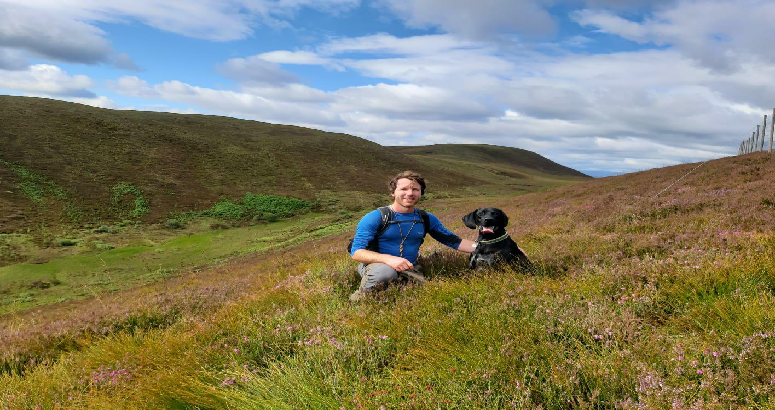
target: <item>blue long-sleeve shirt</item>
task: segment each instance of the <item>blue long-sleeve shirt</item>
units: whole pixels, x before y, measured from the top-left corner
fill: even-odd
[[[418,256],[420,246],[423,242],[424,234],[424,224],[418,212],[406,213],[393,212],[393,219],[384,233],[378,237],[379,253],[402,257],[415,264]],[[367,245],[375,236],[380,225],[381,217],[380,211],[377,209],[363,216],[357,226],[351,250],[351,255],[361,249],[366,249]],[[428,213],[429,221],[429,235],[446,246],[457,249],[462,239],[445,228],[436,216]],[[400,243],[404,237],[403,256],[400,252]]]

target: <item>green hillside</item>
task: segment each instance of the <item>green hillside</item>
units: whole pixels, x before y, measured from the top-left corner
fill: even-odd
[[[292,126],[277,125],[225,117],[100,109],[78,104],[39,98],[0,96],[0,233],[22,232],[30,229],[89,226],[113,223],[127,218],[150,222],[162,222],[172,212],[208,209],[221,198],[238,198],[247,193],[297,197],[333,208],[365,209],[384,201],[385,181],[388,176],[406,169],[418,170],[429,180],[435,193],[453,194],[471,192],[527,192],[577,181],[578,172],[557,173],[558,167],[545,167],[539,156],[532,154],[531,161],[508,164],[512,149],[494,147],[489,149],[509,151],[498,165],[508,174],[514,166],[531,177],[523,187],[511,187],[503,180],[488,178],[454,170],[453,164],[461,159],[449,154],[443,162],[420,158],[352,136]],[[552,178],[542,179],[547,172]]]
[[[263,249],[142,287],[0,316],[0,408],[168,409],[297,408],[394,409],[565,408],[775,408],[775,207],[775,156],[759,153],[710,161],[692,173],[693,163],[584,182],[525,195],[434,199],[429,204],[445,226],[467,239],[476,234],[462,225],[461,216],[480,206],[499,206],[511,217],[508,231],[538,268],[534,275],[507,269],[469,272],[465,256],[428,239],[421,251],[429,284],[391,287],[354,305],[346,297],[360,284],[354,263],[343,250],[351,230],[313,236],[279,248]],[[184,247],[183,240],[160,246],[160,255]]]

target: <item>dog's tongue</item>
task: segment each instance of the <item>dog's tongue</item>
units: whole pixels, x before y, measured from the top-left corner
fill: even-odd
[[[481,227],[481,232],[492,233],[494,232],[494,227],[484,226]]]

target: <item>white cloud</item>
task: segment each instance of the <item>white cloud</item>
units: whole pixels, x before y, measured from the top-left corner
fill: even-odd
[[[675,3],[679,0],[586,0],[585,2],[588,7],[600,7],[623,10],[630,10],[642,8],[649,6],[650,7],[660,7]]]
[[[97,97],[87,89],[93,86],[92,80],[84,75],[71,76],[59,67],[45,64],[38,64],[29,67],[27,70],[13,71],[0,70],[0,88],[27,93],[38,96],[49,96],[91,98]]]
[[[545,7],[548,2],[537,0],[481,0],[477,1],[463,0],[381,0],[382,4],[401,18],[412,28],[438,27],[447,32],[474,39],[490,39],[505,34],[517,33],[532,35],[543,35],[551,33],[556,29],[555,23]]]
[[[601,32],[612,33],[628,39],[642,43],[652,41],[649,30],[645,25],[622,18],[609,11],[587,10],[581,10],[572,14],[575,21],[584,26],[597,26]]]
[[[131,76],[126,76],[109,84],[113,91],[126,96],[150,99],[156,99],[191,105],[212,113],[269,122],[306,126],[314,125],[318,128],[340,127],[344,124],[338,115],[324,109],[313,97],[321,97],[314,90],[285,88],[299,93],[298,98],[272,99],[247,91],[240,92],[227,90],[219,90],[195,86],[178,81],[167,81],[151,86],[144,80]],[[259,88],[272,97],[272,92],[277,93],[282,91]]]
[[[124,76],[116,80],[111,80],[107,82],[107,86],[114,92],[127,96],[140,98],[151,99],[159,98],[161,96],[148,85],[147,81],[141,79],[135,76]]]
[[[94,26],[75,20],[56,12],[0,2],[0,46],[24,50],[42,56],[66,62],[78,62],[92,64],[107,61],[108,57],[112,51],[108,41],[103,38],[104,32]]]
[[[769,51],[771,40],[775,34],[775,26],[771,23],[775,17],[775,3],[764,0],[746,0],[730,1],[726,0],[694,1],[683,0],[659,9],[641,22],[624,19],[608,11],[592,10],[583,10],[573,14],[573,18],[582,25],[596,27],[601,31],[641,43],[650,43],[673,46],[685,55],[718,72],[727,73],[740,69],[740,63],[753,59],[775,62],[775,55]]]
[[[70,101],[82,104],[88,105],[99,108],[116,109],[127,109],[126,107],[122,107],[114,101],[107,97],[103,96],[98,96],[93,98],[80,98],[76,97],[67,99]]]
[[[47,12],[73,22],[119,22],[125,19],[137,20],[154,28],[190,37],[215,41],[228,41],[248,38],[253,32],[253,26],[260,22],[271,24],[284,24],[277,18],[290,17],[302,7],[310,7],[326,12],[335,13],[353,8],[359,4],[359,0],[192,0],[182,2],[173,2],[161,0],[121,0],[106,2],[99,0],[2,0],[7,5],[25,6],[40,13]]]
[[[336,101],[332,106],[333,110],[339,112],[359,112],[380,115],[393,119],[411,119],[429,121],[439,120],[450,121],[483,121],[490,117],[499,115],[502,111],[499,107],[482,103],[474,99],[469,95],[459,94],[448,89],[408,84],[391,85],[383,84],[372,86],[354,87],[341,89],[334,93]]]
[[[448,52],[423,56],[353,60],[343,60],[341,63],[349,68],[356,70],[362,75],[377,78],[383,78],[398,81],[425,84],[435,84],[449,86],[451,81],[455,81],[485,76],[508,76],[513,75],[516,68],[514,64],[498,56],[481,51],[469,50],[453,50]]]
[[[294,51],[278,50],[257,55],[256,57],[266,61],[278,64],[316,65],[324,66],[332,63],[329,59],[320,56],[316,53],[309,51]]]
[[[485,43],[468,41],[449,35],[426,35],[401,38],[385,34],[378,34],[369,36],[350,38],[338,38],[317,47],[315,51],[294,51],[278,50],[261,54],[253,57],[279,64],[294,64],[317,65],[338,70],[349,69],[354,70],[364,76],[422,84],[442,84],[446,87],[453,77],[472,79],[490,76],[508,76],[515,73],[515,65],[500,54],[497,49]],[[362,54],[362,58],[350,58],[352,52]]]
[[[379,53],[403,55],[423,55],[434,54],[457,49],[480,48],[485,47],[487,43],[469,41],[449,34],[439,35],[425,35],[400,38],[386,33],[352,38],[337,38],[317,48],[323,55],[334,55],[352,52],[359,52],[375,54]]]
[[[246,58],[236,58],[230,59],[215,68],[218,72],[228,77],[240,82],[267,85],[278,85],[292,83],[296,83],[300,81],[296,75],[287,71],[283,70],[275,64],[264,59],[258,56],[254,56]]]
[[[275,101],[303,103],[327,103],[332,101],[332,97],[326,92],[301,84],[287,84],[287,85],[271,87],[272,86],[242,86],[241,90],[246,93],[264,98],[268,100]]]

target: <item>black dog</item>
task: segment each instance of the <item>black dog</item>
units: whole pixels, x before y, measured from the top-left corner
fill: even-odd
[[[479,265],[494,266],[500,263],[508,264],[529,270],[533,270],[533,265],[505,230],[508,223],[508,217],[502,210],[495,208],[479,208],[466,215],[462,219],[463,223],[471,229],[479,229],[476,247],[470,256],[469,268],[474,269]]]

